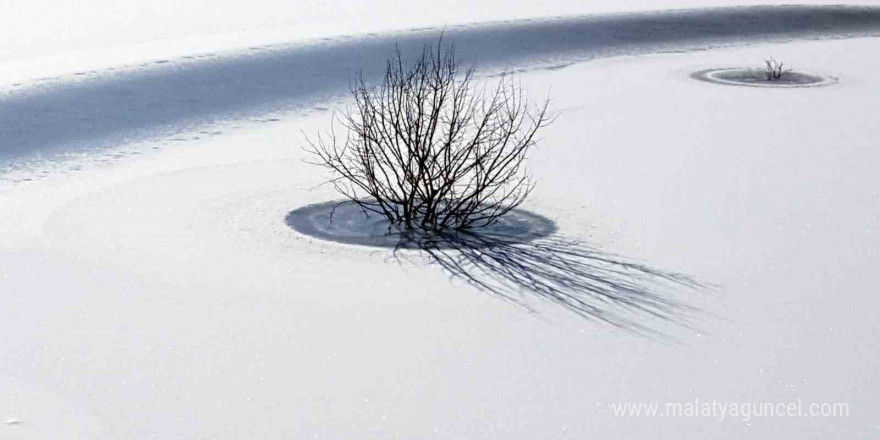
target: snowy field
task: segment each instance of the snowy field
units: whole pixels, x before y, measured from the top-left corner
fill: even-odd
[[[55,2],[6,0],[0,73],[0,439],[412,439],[573,439],[596,438],[864,439],[880,437],[880,326],[876,318],[880,280],[880,118],[880,8],[825,7],[706,9],[737,4],[718,0],[527,3],[486,7],[465,2],[356,5],[347,2],[308,12],[271,2],[244,10],[241,2],[96,2],[88,8],[61,7]],[[359,68],[372,75],[398,42],[407,51],[435,38],[443,27],[467,63],[476,63],[481,81],[514,72],[536,102],[549,95],[556,118],[527,162],[539,185],[523,207],[553,221],[560,237],[578,237],[588,246],[656,269],[694,277],[700,287],[662,290],[663,297],[681,308],[666,319],[597,302],[625,319],[617,326],[569,312],[522,289],[518,305],[476,288],[422,254],[325,242],[296,233],[285,221],[291,210],[335,199],[320,170],[303,163],[303,136],[326,128],[333,112],[348,105],[347,81]],[[642,416],[615,414],[618,404],[697,402],[735,404],[844,403],[847,416]],[[721,67],[759,67],[770,56],[837,82],[824,87],[780,89],[730,86],[694,80],[693,72]]]

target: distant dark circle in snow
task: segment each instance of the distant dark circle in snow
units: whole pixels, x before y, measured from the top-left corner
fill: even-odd
[[[351,201],[334,201],[304,206],[288,213],[285,220],[290,227],[302,234],[324,240],[347,244],[387,248],[419,249],[428,246],[435,248],[453,247],[463,239],[473,244],[467,237],[489,238],[506,242],[527,242],[549,236],[556,231],[555,223],[551,220],[539,215],[520,209],[515,209],[502,216],[495,224],[471,229],[465,232],[453,232],[441,234],[415,230],[407,231],[390,223],[383,217],[376,213],[366,212]],[[491,239],[481,242],[492,243]]]
[[[757,87],[792,88],[826,86],[837,82],[837,78],[809,74],[795,71],[788,72],[778,79],[768,81],[765,71],[761,69],[735,68],[720,68],[703,70],[693,73],[692,77],[699,80],[714,83],[727,85]]]

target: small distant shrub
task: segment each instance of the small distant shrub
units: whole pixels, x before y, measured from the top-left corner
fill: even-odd
[[[430,231],[460,230],[492,224],[501,216],[520,205],[533,189],[533,183],[525,167],[526,154],[535,144],[536,132],[549,123],[546,100],[541,106],[530,106],[519,86],[509,79],[503,79],[493,88],[476,91],[473,84],[474,68],[461,69],[451,48],[443,49],[442,39],[435,46],[427,44],[412,65],[406,63],[399,50],[387,61],[383,81],[376,87],[367,86],[361,72],[357,75],[351,89],[355,103],[340,119],[347,133],[344,139],[336,137],[331,128],[330,139],[309,140],[307,150],[315,156],[313,163],[329,170],[331,177],[329,181],[339,193],[365,210],[383,215],[389,222],[408,230],[415,229]]]
[[[773,81],[782,79],[784,75],[792,71],[792,68],[788,67],[782,62],[778,61],[773,58],[765,60],[765,73],[767,81]]]

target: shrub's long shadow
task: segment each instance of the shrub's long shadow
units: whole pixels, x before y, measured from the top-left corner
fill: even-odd
[[[642,334],[663,336],[651,323],[659,321],[685,325],[698,309],[674,300],[673,294],[683,290],[694,291],[706,286],[690,276],[655,268],[605,252],[578,239],[559,235],[552,220],[520,209],[509,212],[499,224],[473,231],[442,234],[419,234],[405,233],[390,226],[377,216],[365,213],[349,202],[329,202],[300,208],[289,213],[285,223],[300,233],[329,241],[393,249],[396,258],[407,258],[413,254],[401,250],[418,250],[451,275],[483,291],[531,310],[531,298],[536,298],[562,307],[582,317],[597,320],[616,327]]]
[[[597,319],[613,326],[642,333],[653,334],[658,333],[640,318],[647,317],[682,324],[697,310],[674,300],[667,294],[674,290],[699,288],[700,284],[693,278],[686,275],[657,269],[607,253],[578,240],[556,235],[523,242],[516,237],[478,234],[458,234],[438,241],[423,242],[421,249],[436,263],[453,276],[462,279],[484,291],[527,307],[527,296],[532,296],[560,306],[585,318]]]

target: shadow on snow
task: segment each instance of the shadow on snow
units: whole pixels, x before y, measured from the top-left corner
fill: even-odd
[[[532,311],[531,300],[538,299],[561,307],[582,317],[597,320],[615,327],[644,335],[663,337],[662,333],[646,321],[664,321],[688,327],[689,318],[698,311],[673,299],[672,294],[682,291],[695,291],[705,286],[690,276],[658,269],[605,252],[576,239],[557,235],[554,222],[544,217],[519,209],[512,211],[498,224],[466,232],[444,233],[407,233],[391,226],[377,215],[364,212],[350,202],[329,202],[302,207],[289,213],[285,223],[298,232],[324,240],[358,245],[393,249],[394,257],[400,260],[411,259],[413,249],[454,278],[462,280],[483,291]]]

